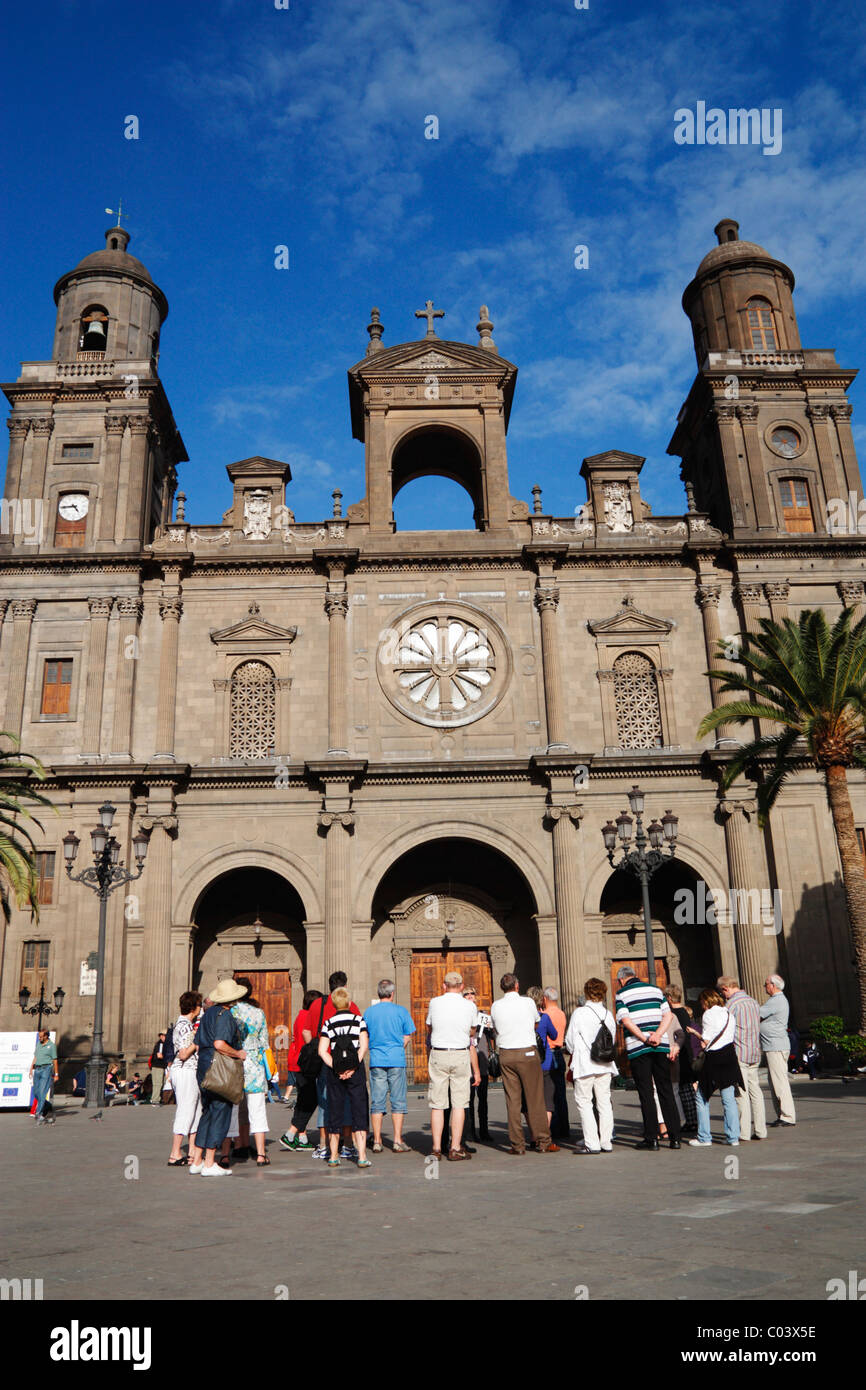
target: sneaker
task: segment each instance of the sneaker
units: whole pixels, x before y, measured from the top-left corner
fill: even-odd
[[[355,1160],[358,1158],[358,1150],[353,1146],[342,1145],[339,1152],[339,1156],[344,1159]]]
[[[222,1176],[231,1175],[231,1169],[221,1167],[216,1163],[210,1167],[203,1167],[201,1171],[201,1176]]]
[[[47,1122],[45,1117],[40,1115],[40,1116],[36,1117],[36,1124],[37,1126],[46,1124]]]
[[[203,1164],[189,1164],[188,1169],[189,1173],[193,1175],[198,1175],[202,1173]]]
[[[313,1158],[324,1160],[329,1160],[329,1149],[318,1145],[313,1152]]]
[[[712,1140],[691,1139],[693,1140],[689,1140],[689,1145],[694,1147],[699,1146],[712,1146]]]
[[[292,1138],[288,1138],[288,1133],[281,1135],[278,1141],[281,1147],[287,1150],[292,1151],[298,1148],[298,1136],[296,1135]]]

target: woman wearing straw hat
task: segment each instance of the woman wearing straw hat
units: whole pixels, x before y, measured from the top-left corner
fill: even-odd
[[[232,1170],[219,1167],[215,1162],[216,1151],[220,1148],[228,1132],[232,1109],[231,1102],[206,1089],[202,1084],[212,1063],[215,1051],[243,1061],[247,1054],[238,1047],[239,1041],[238,1026],[228,1006],[247,995],[247,987],[233,980],[224,979],[210,993],[211,1005],[202,1016],[196,1036],[198,1051],[197,1075],[202,1097],[202,1115],[198,1125],[193,1161],[189,1166],[190,1174],[206,1176],[220,1176],[229,1174]]]

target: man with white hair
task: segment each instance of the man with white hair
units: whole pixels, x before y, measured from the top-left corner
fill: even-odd
[[[784,994],[784,980],[778,973],[766,977],[764,987],[768,997],[765,1003],[760,1006],[760,1044],[765,1053],[770,1086],[777,1117],[771,1127],[793,1126],[796,1122],[796,1115],[788,1076],[787,1063],[790,1050],[790,1043],[787,1031],[789,1016],[789,1004]]]
[[[761,1056],[760,1030],[761,1021],[758,1003],[741,988],[737,979],[732,976],[721,976],[717,981],[717,988],[726,1001],[726,1007],[735,1020],[734,1044],[744,1086],[736,1089],[736,1100],[740,1125],[740,1142],[750,1142],[753,1122],[755,1140],[767,1139],[767,1132],[764,1101],[758,1078],[758,1067]]]
[[[551,986],[543,990],[545,1002],[544,1010],[550,1018],[557,1031],[556,1037],[550,1041],[552,1060],[550,1072],[553,1083],[554,1097],[551,1125],[551,1136],[555,1139],[569,1138],[569,1118],[566,1088],[566,1075],[567,1069],[563,1052],[564,1039],[568,1021],[559,1003],[558,991]]]
[[[469,1104],[470,1086],[479,1082],[479,1072],[475,1048],[471,1045],[478,1026],[478,1011],[474,1002],[463,997],[463,976],[457,971],[450,971],[444,975],[444,993],[430,1000],[426,1021],[429,1077],[428,1102],[431,1110],[432,1154],[436,1159],[442,1158],[445,1110],[451,1106],[450,1146],[447,1157],[452,1161],[469,1159],[470,1155],[462,1143],[465,1112]]]

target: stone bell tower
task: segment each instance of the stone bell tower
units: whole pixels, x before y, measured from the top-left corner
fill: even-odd
[[[348,507],[349,526],[366,525],[372,534],[386,536],[394,532],[393,500],[401,488],[417,477],[435,475],[451,478],[461,484],[472,498],[477,529],[486,533],[504,532],[510,521],[528,517],[528,504],[511,497],[508,484],[506,432],[518,368],[500,356],[492,338],[493,327],[485,305],[480,312],[478,345],[439,339],[433,324],[445,314],[430,302],[415,313],[427,322],[424,338],[386,349],[382,343],[383,328],[377,309],[372,309],[367,354],[348,373],[353,435],[366,445],[366,493],[363,500]]]
[[[157,528],[170,519],[178,463],[188,458],[158,374],[160,332],[168,311],[167,300],[142,263],[126,251],[130,233],[119,225],[107,230],[105,248],[90,254],[58,280],[54,292],[57,314],[51,361],[24,362],[18,380],[2,387],[13,409],[9,419],[10,447],[5,489],[7,512],[19,519],[39,515],[39,528],[7,528],[0,545],[27,553],[136,551],[151,541]]]
[[[714,526],[736,538],[758,539],[790,534],[827,535],[834,501],[862,498],[862,487],[850,426],[851,407],[845,395],[857,372],[839,367],[832,349],[803,349],[792,298],[793,271],[757,244],[739,239],[737,222],[726,218],[715,227],[718,244],[704,257],[683,296],[682,305],[692,325],[699,374],[680,413],[668,452],[682,457],[682,479],[693,486],[698,510],[708,513]]]

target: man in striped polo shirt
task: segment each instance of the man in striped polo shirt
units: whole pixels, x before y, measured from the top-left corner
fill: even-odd
[[[660,989],[637,978],[631,967],[623,966],[616,972],[620,989],[615,997],[615,1021],[624,1027],[628,1062],[638,1091],[644,1127],[644,1139],[635,1146],[642,1150],[659,1151],[659,1129],[653,1091],[654,1082],[667,1129],[670,1149],[680,1149],[680,1122],[672,1087],[670,1061],[678,1050],[668,1042],[668,1031],[676,1021]]]

